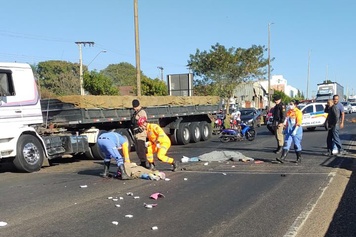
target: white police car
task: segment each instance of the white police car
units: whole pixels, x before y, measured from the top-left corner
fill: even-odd
[[[326,103],[322,102],[313,102],[315,103],[305,104],[301,104],[297,107],[301,110],[303,114],[302,127],[307,129],[308,130],[312,131],[316,129],[316,127],[323,127],[327,129],[326,123],[325,122],[328,114],[324,112],[326,105]]]

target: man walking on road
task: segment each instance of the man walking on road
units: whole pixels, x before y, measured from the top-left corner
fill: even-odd
[[[281,152],[284,144],[284,140],[283,129],[284,125],[283,125],[285,118],[285,107],[283,103],[281,101],[281,96],[279,95],[275,95],[274,98],[275,105],[273,111],[273,128],[275,132],[275,136],[277,141],[277,148],[274,152],[277,154]]]
[[[343,105],[339,102],[339,97],[338,95],[334,95],[333,97],[334,105],[336,105],[338,107],[339,111],[339,123],[336,124],[335,129],[333,132],[335,146],[332,152],[334,154],[342,154],[342,155],[346,153],[342,148],[342,145],[341,140],[339,136],[339,130],[344,128],[344,120],[345,116],[344,109]]]
[[[339,123],[339,119],[340,113],[338,106],[334,105],[334,101],[330,99],[327,103],[327,110],[328,114],[327,119],[328,130],[327,139],[327,153],[324,155],[333,155],[333,149],[335,145],[335,140],[334,135],[336,127]]]

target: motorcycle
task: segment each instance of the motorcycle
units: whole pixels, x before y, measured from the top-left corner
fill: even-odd
[[[253,141],[255,139],[256,133],[255,129],[251,126],[250,126],[245,123],[241,123],[238,129],[223,129],[220,134],[220,141],[224,143],[231,141],[240,141],[246,139],[249,141]]]

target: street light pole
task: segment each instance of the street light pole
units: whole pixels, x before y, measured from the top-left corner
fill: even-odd
[[[163,82],[163,72],[164,68],[160,66],[156,67],[160,70],[161,74],[161,79]]]
[[[270,25],[274,23],[268,23],[268,109],[270,109],[271,105],[271,93],[270,95],[271,89],[271,75],[269,74],[271,74],[270,70],[271,72],[270,53]]]
[[[138,20],[138,0],[134,0],[134,18],[135,36],[135,47],[136,65],[136,71],[137,89],[137,96],[141,96],[141,80],[140,73],[141,75],[140,64],[140,52],[139,39]]]
[[[80,95],[84,95],[85,94],[83,84],[83,68],[82,51],[82,47],[80,46],[84,45],[84,47],[87,43],[89,46],[93,46],[94,44],[94,42],[74,42],[78,45],[79,49],[79,60],[80,68],[79,72],[80,78]]]
[[[88,68],[89,66],[101,53],[105,53],[108,51],[105,50],[103,50],[99,52],[90,62],[87,66]]]

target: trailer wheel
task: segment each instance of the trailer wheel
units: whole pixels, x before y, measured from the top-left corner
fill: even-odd
[[[26,134],[20,137],[17,144],[17,155],[14,160],[13,162],[16,168],[21,171],[28,172],[28,173],[40,170],[42,166],[44,158],[44,151],[42,145],[38,139],[32,135]]]
[[[189,125],[190,135],[191,139],[189,140],[193,143],[196,143],[200,141],[201,139],[201,132],[199,126],[199,122],[193,122]]]
[[[126,129],[117,129],[114,131],[120,134],[127,139],[128,143],[129,150],[130,150],[133,144],[133,142],[129,133]]]
[[[177,133],[177,140],[178,144],[183,145],[188,144],[190,141],[190,136],[189,127],[187,123],[180,123],[179,126]]]
[[[210,124],[205,121],[203,121],[199,123],[199,126],[201,134],[201,139],[202,141],[206,141],[210,139],[212,135],[212,129],[211,124]]]
[[[93,155],[95,159],[104,159],[105,157],[105,156],[101,151],[98,144],[96,143],[90,146],[90,147],[92,154]],[[100,130],[98,134],[98,138],[102,133],[108,132],[105,130]]]

